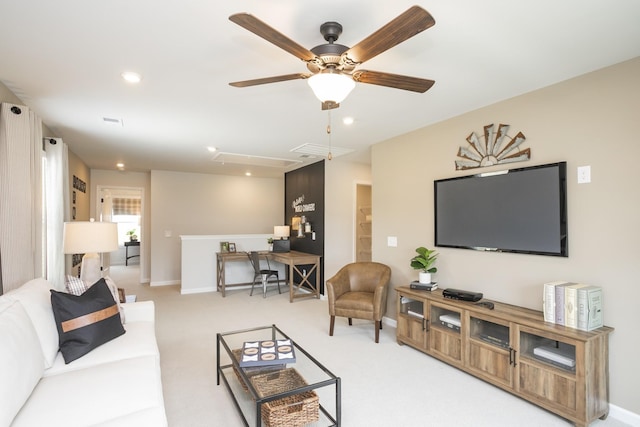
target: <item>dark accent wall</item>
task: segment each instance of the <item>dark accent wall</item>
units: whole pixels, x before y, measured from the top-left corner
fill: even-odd
[[[305,216],[315,234],[315,241],[310,233],[305,233],[303,237],[297,237],[297,231],[291,229],[291,250],[321,255],[320,274],[320,292],[324,295],[324,199],[325,177],[325,164],[324,160],[285,174],[285,213],[284,224],[292,226],[293,218]],[[299,278],[294,278],[297,282]]]

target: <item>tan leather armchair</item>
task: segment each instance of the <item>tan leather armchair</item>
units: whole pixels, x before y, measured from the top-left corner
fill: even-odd
[[[386,265],[375,262],[357,262],[345,265],[331,278],[326,282],[328,294],[328,303],[330,318],[330,328],[329,335],[333,336],[335,316],[347,317],[351,326],[353,318],[375,321],[375,342],[379,343],[379,331],[382,327],[382,317],[386,314],[387,294],[387,289],[391,273],[391,269]]]

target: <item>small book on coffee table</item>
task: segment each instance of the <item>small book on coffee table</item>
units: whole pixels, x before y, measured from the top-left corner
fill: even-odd
[[[288,339],[283,340],[276,340],[254,341],[244,342],[239,362],[239,367],[250,367],[274,365],[284,365],[288,363],[294,363],[296,360],[293,343]]]

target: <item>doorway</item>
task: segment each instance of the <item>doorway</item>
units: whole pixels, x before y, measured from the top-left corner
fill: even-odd
[[[356,184],[355,235],[355,240],[354,245],[356,262],[370,262],[372,259],[372,209],[371,184]]]
[[[144,211],[144,189],[136,187],[118,187],[98,186],[97,208],[96,212],[99,212],[99,220],[116,222],[118,231],[118,250],[111,253],[107,260],[103,263],[103,267],[106,272],[112,266],[130,267],[139,269],[140,281],[142,283],[143,268],[140,268],[145,259],[143,243],[144,239],[143,215]]]

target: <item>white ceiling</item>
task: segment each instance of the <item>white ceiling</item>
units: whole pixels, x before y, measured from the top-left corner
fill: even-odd
[[[274,0],[270,1],[168,0],[0,0],[0,80],[40,117],[90,168],[115,169],[116,162],[123,162],[129,171],[168,170],[213,173],[244,173],[247,169],[260,176],[281,176],[283,170],[314,161],[290,150],[305,144],[328,145],[327,116],[304,79],[244,88],[230,87],[229,82],[307,71],[303,62],[228,20],[232,13],[248,12],[309,49],[324,42],[318,28],[325,21],[339,21],[345,29],[338,43],[352,46],[416,3],[434,15],[436,25],[365,63],[367,69],[436,80],[433,89],[421,94],[361,83],[332,115],[332,146],[355,150],[338,158],[368,162],[370,145],[465,112],[619,62],[640,56],[640,0],[425,0],[373,2],[366,0]],[[229,160],[239,155],[277,158],[276,167],[214,161],[206,146],[216,146]],[[123,82],[119,74],[127,69],[143,74],[143,81],[135,87]],[[122,119],[123,126],[104,123],[104,117]],[[347,127],[340,122],[344,116],[353,116],[355,123]]]

